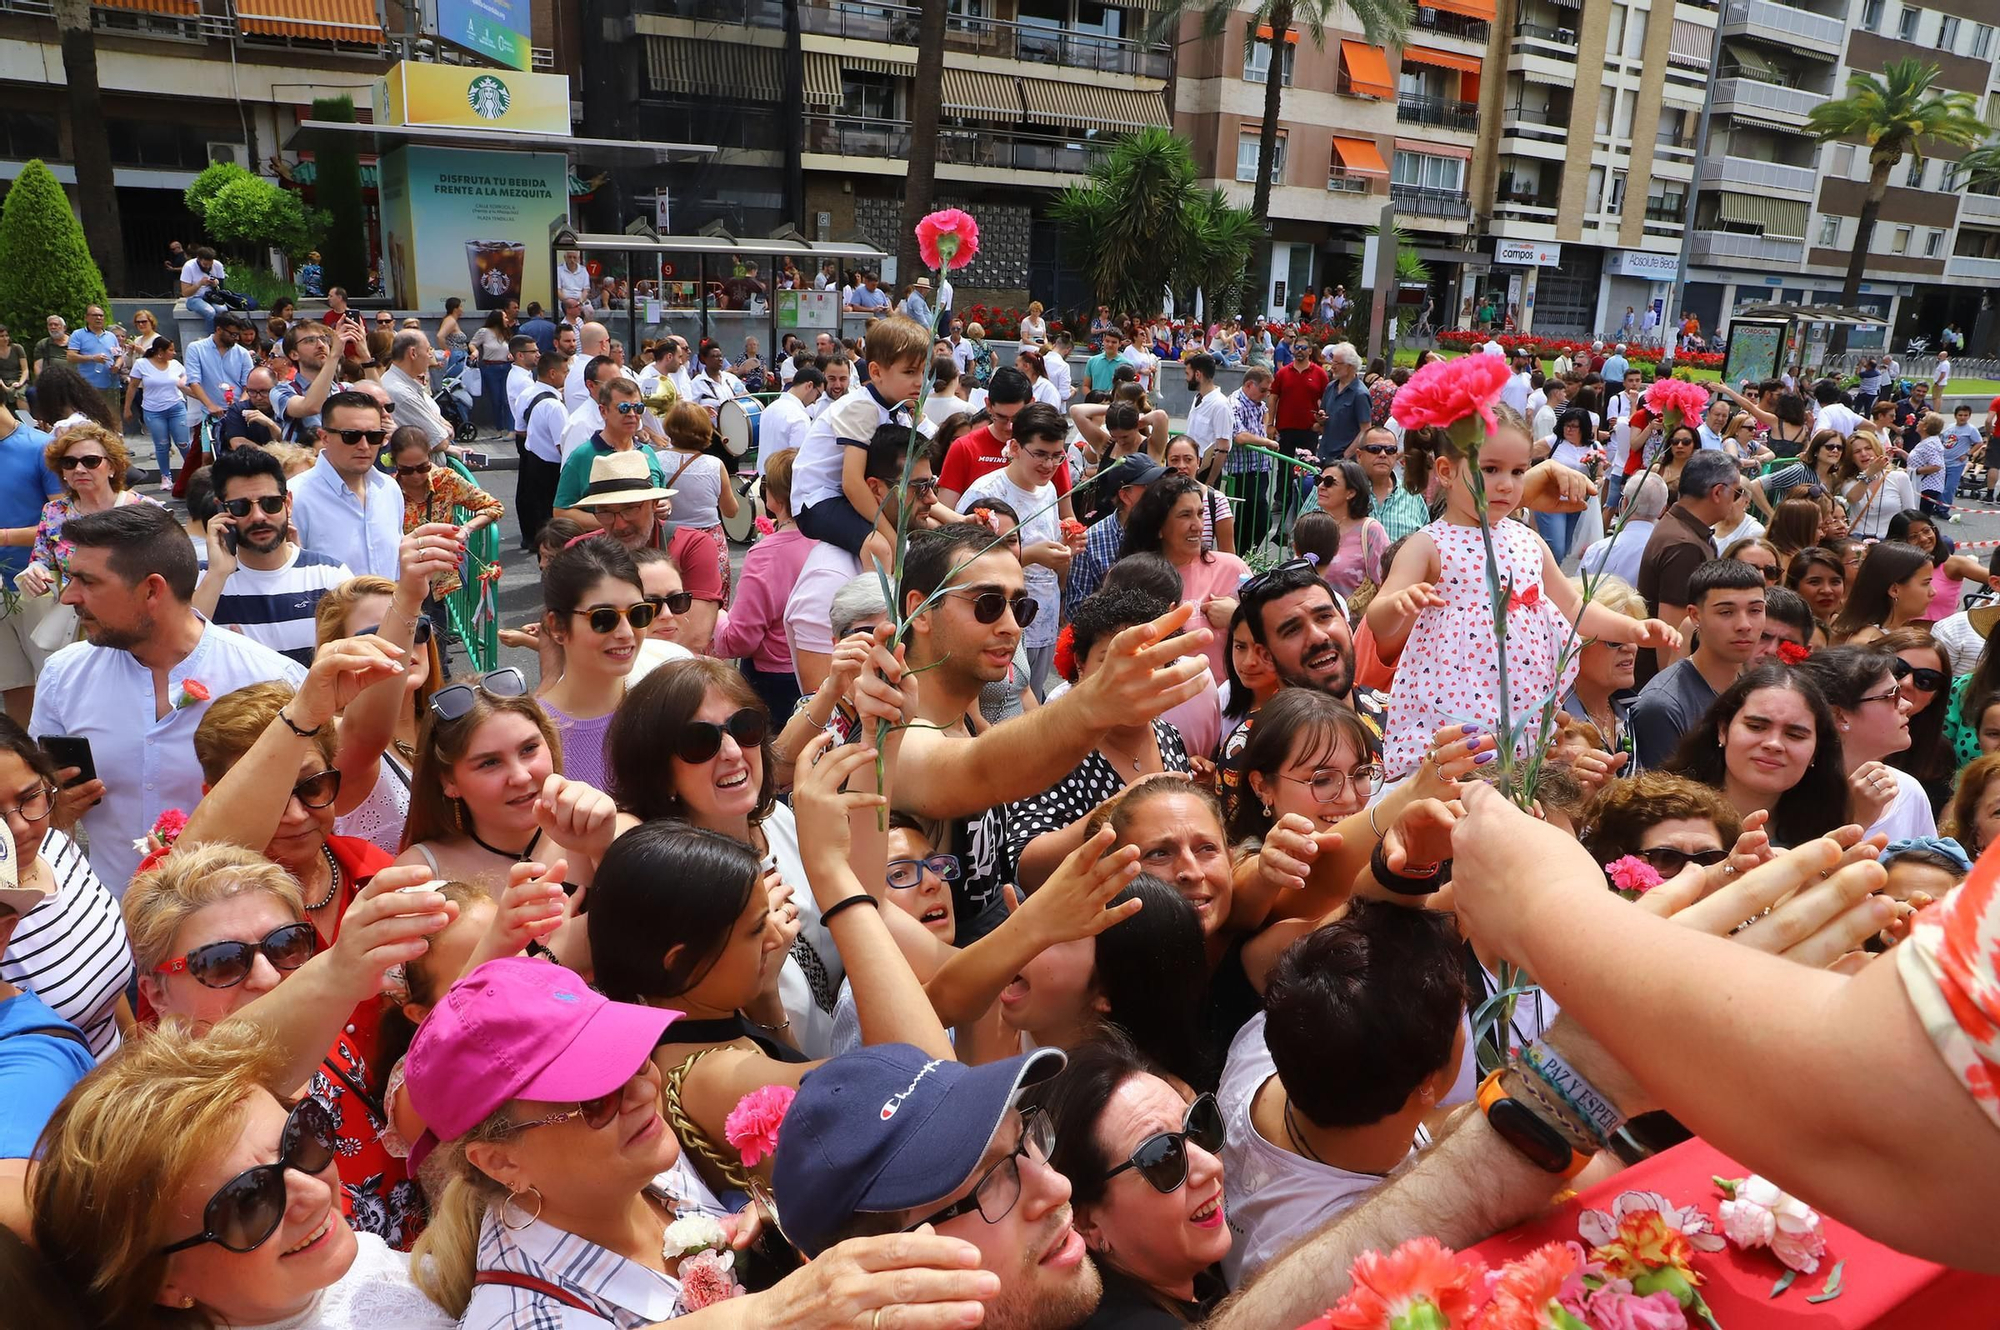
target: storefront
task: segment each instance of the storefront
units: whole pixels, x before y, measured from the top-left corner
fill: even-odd
[[[1604,264],[1598,294],[1596,327],[1601,331],[1622,336],[1626,334],[1626,313],[1631,310],[1631,335],[1651,344],[1663,339],[1658,324],[1664,313],[1667,296],[1680,271],[1677,254],[1623,250],[1609,253]]]

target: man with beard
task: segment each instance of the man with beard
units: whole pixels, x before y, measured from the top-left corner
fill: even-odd
[[[299,544],[340,560],[358,574],[373,574],[394,580],[398,576],[404,500],[395,480],[375,464],[389,433],[387,397],[380,384],[370,381],[328,398],[319,431],[320,453],[313,467],[289,481],[293,503],[290,516]]]
[[[932,843],[962,860],[961,878],[953,883],[958,946],[986,935],[1007,915],[1000,888],[1014,876],[1005,856],[1005,804],[1044,792],[1073,771],[1110,731],[1154,719],[1200,694],[1207,682],[1206,627],[1177,637],[1195,608],[1184,604],[1157,620],[1119,632],[1102,664],[1058,699],[994,726],[984,723],[978,707],[980,688],[1008,676],[1023,630],[1036,616],[1019,558],[982,526],[968,522],[911,537],[898,592],[906,614],[943,586],[948,588],[932,607],[912,619],[907,640],[907,669],[923,671],[914,725],[904,734],[891,801],[898,810],[944,826]],[[905,668],[878,648],[875,667],[894,681]]]
[[[196,557],[186,534],[165,507],[133,503],[72,519],[63,530],[72,551],[61,601],[75,608],[85,640],[59,650],[42,669],[29,733],[86,739],[99,777],[61,790],[63,816],[79,815],[89,836],[91,868],[120,896],[141,859],[135,844],[167,809],[191,810],[202,795],[203,781],[192,738],[211,700],[242,687],[275,679],[299,686],[306,668],[245,636],[205,621],[190,604],[197,582]],[[66,783],[80,773],[68,767],[58,775]]]
[[[317,439],[322,409],[329,396],[340,389],[338,378],[343,355],[366,360],[365,340],[357,324],[342,324],[337,330],[325,323],[305,322],[296,325],[285,334],[284,350],[297,369],[274,384],[270,397],[271,409],[284,427],[283,438],[311,443]]]
[[[322,595],[354,575],[336,558],[302,549],[288,538],[291,502],[282,466],[274,455],[258,447],[227,449],[208,467],[219,511],[206,526],[208,567],[192,598],[193,605],[219,626],[229,627],[309,668],[316,649],[315,613]]]

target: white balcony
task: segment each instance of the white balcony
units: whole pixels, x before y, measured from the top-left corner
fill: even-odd
[[[1961,221],[1977,220],[2000,221],[2000,195],[1988,194],[1972,191],[1961,194],[1958,216]]]
[[[1724,265],[1745,262],[1784,264],[1788,270],[1795,268],[1802,262],[1805,247],[1803,239],[1788,239],[1745,235],[1719,231],[1697,230],[1693,241],[1691,259],[1694,264],[1717,263]]]
[[[1839,19],[1814,13],[1772,0],[1727,0],[1722,9],[1717,31],[1718,38],[1747,36],[1780,41],[1795,48],[1837,59],[1844,49],[1846,25]]]
[[[1813,109],[1829,100],[1828,95],[1759,81],[1750,76],[1719,78],[1715,85],[1713,112],[1720,114],[1741,114],[1754,119],[1802,126]]]
[[[1730,155],[1705,158],[1701,163],[1699,183],[1704,187],[1733,186],[1758,191],[1810,198],[1816,190],[1817,172],[1811,167],[1799,167]]]
[[[1945,273],[1947,280],[1975,281],[1990,284],[2000,284],[2000,259],[1953,256],[1947,260]]]

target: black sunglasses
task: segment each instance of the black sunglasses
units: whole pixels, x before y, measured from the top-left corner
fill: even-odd
[[[372,448],[380,448],[388,436],[388,431],[384,430],[341,429],[333,431],[343,442],[349,445],[357,445],[365,440]]]
[[[185,972],[206,988],[229,988],[245,982],[254,966],[256,956],[260,951],[276,970],[287,972],[298,969],[315,954],[317,943],[314,925],[302,921],[281,926],[255,942],[232,940],[220,941],[196,948],[183,956],[162,962],[154,968],[156,973],[173,974]]]
[[[286,500],[284,496],[267,495],[254,498],[238,498],[224,501],[222,506],[229,516],[239,519],[248,517],[254,507],[266,515],[278,515],[283,511]]]
[[[1300,555],[1277,565],[1244,581],[1239,589],[1239,601],[1247,600],[1265,587],[1284,576],[1301,569],[1310,569],[1317,575],[1318,561],[1316,556]]]
[[[296,782],[291,791],[307,809],[322,809],[335,802],[341,785],[341,771],[330,768]]]
[[[1011,608],[1016,625],[1025,630],[1033,623],[1039,611],[1039,605],[1025,592],[1010,597],[996,589],[978,592],[952,592],[946,593],[971,602],[975,619],[980,623],[989,625],[997,622],[1004,611]]]
[[[1341,476],[1337,473],[1318,476],[1315,481],[1315,487],[1321,489],[1331,488],[1336,482],[1342,480]]]
[[[627,620],[635,631],[642,631],[651,625],[658,612],[658,605],[650,599],[643,599],[621,610],[607,605],[570,611],[571,615],[584,615],[591,630],[601,636],[615,631],[621,619]]]
[[[1139,1142],[1128,1159],[1104,1174],[1105,1182],[1129,1169],[1135,1169],[1159,1193],[1170,1194],[1185,1184],[1188,1168],[1186,1143],[1191,1142],[1211,1154],[1219,1154],[1224,1144],[1226,1133],[1224,1118],[1214,1095],[1204,1094],[1194,1099],[1185,1112],[1182,1131],[1158,1133]]]
[[[65,456],[58,460],[58,469],[65,471],[78,468],[89,470],[95,470],[104,465],[107,459],[104,455],[83,455],[81,456]]]
[[[745,707],[733,713],[721,724],[702,721],[689,721],[674,748],[674,756],[689,764],[700,764],[713,759],[720,751],[722,737],[726,733],[745,749],[762,746],[768,732],[770,719],[763,709]]]
[[[431,469],[429,462],[415,466],[406,466],[398,465],[394,468],[397,476],[416,476],[428,474]]]
[[[429,700],[429,706],[434,716],[441,721],[454,721],[469,713],[475,704],[477,692],[483,692],[494,699],[526,696],[529,690],[524,675],[517,667],[504,667],[482,676],[474,682],[454,684],[435,692]]]
[[[287,1209],[286,1170],[315,1175],[322,1173],[334,1163],[336,1145],[333,1120],[325,1107],[313,1098],[305,1098],[289,1111],[283,1131],[278,1162],[253,1167],[235,1176],[214,1193],[204,1207],[202,1233],[160,1249],[164,1256],[213,1242],[232,1252],[248,1253],[263,1245],[277,1230]]]
[[[1943,671],[1913,666],[1898,656],[1892,660],[1891,669],[1893,677],[1899,681],[1907,679],[1920,691],[1935,693],[1943,688],[1948,678]]]
[[[433,634],[434,626],[428,615],[419,615],[415,622],[412,643],[414,648],[422,648],[428,644]],[[380,624],[357,631],[356,636],[374,635],[380,632]]]
[[[1680,873],[1687,864],[1692,863],[1705,868],[1721,863],[1728,858],[1728,850],[1716,849],[1690,853],[1670,846],[1660,846],[1637,851],[1637,856],[1645,861],[1664,878],[1670,879]]]
[[[691,592],[685,590],[661,596],[647,597],[647,602],[672,615],[686,614],[691,608],[693,597]]]

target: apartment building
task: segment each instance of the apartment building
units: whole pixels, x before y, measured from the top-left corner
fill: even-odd
[[[457,59],[456,54],[422,35],[420,9],[387,0],[102,0],[91,8],[101,91],[125,244],[128,283],[134,295],[178,293],[164,263],[169,240],[194,240],[199,230],[180,193],[213,160],[228,160],[300,183],[310,202],[312,168],[281,149],[316,98],[349,95],[366,121],[375,79],[407,51],[422,59]],[[72,141],[61,46],[49,0],[0,0],[0,181],[12,181],[29,158],[42,158],[66,184],[73,184]],[[555,70],[557,48],[574,49],[575,40],[553,0],[533,0],[534,68]],[[364,164],[364,196],[372,218],[375,205],[372,164]]]
[[[919,10],[914,5],[809,0],[600,0],[594,11],[582,85],[584,132],[604,137],[710,143],[723,149],[708,163],[661,173],[677,232],[717,222],[736,235],[760,235],[801,222],[808,239],[866,240],[894,254],[907,169]],[[1171,44],[1146,41],[1153,6],[1077,0],[951,0],[943,61],[941,126],[935,143],[937,196],[978,210],[982,225],[982,251],[959,286],[1068,304],[1087,302],[1088,288],[1062,259],[1063,237],[1045,211],[1059,190],[1079,181],[1106,144],[1122,132],[1169,124],[1167,92],[1174,65]]]
[[[1913,58],[1938,65],[1940,86],[1974,95],[1988,123],[2000,127],[1995,62],[2000,11],[1990,0],[1787,0],[1724,0],[1716,35],[1721,45],[1708,150],[1702,161],[1687,302],[1706,328],[1723,327],[1736,310],[1760,302],[1812,303],[1837,301],[1853,249],[1870,166],[1865,145],[1838,142],[1821,145],[1804,133],[1805,118],[1816,105],[1844,95],[1852,71],[1878,73],[1890,61]],[[1922,159],[1905,156],[1894,168],[1871,246],[1858,305],[1889,320],[1890,329],[1856,330],[1849,347],[1861,351],[1923,335],[1935,346],[1941,328],[1956,321],[1980,350],[1991,351],[1996,337],[1989,297],[2000,277],[2000,194],[1965,192],[1953,171],[1958,149],[1943,148]]]
[[[1279,75],[1284,85],[1269,208],[1273,255],[1264,306],[1272,318],[1295,313],[1303,292],[1338,283],[1361,289],[1360,263],[1367,232],[1381,223],[1385,203],[1393,203],[1395,224],[1409,235],[1432,271],[1432,321],[1444,324],[1464,272],[1487,266],[1470,248],[1473,230],[1470,178],[1482,123],[1488,41],[1495,13],[1493,0],[1417,0],[1409,42],[1398,52],[1370,45],[1360,31],[1330,25],[1317,43],[1301,29],[1286,33]],[[1175,130],[1190,141],[1205,187],[1221,189],[1243,207],[1252,204],[1271,52],[1267,31],[1252,32],[1252,6],[1245,4],[1240,17],[1220,39],[1202,40],[1192,18],[1184,25],[1174,94]],[[1245,51],[1245,36],[1261,37]]]

